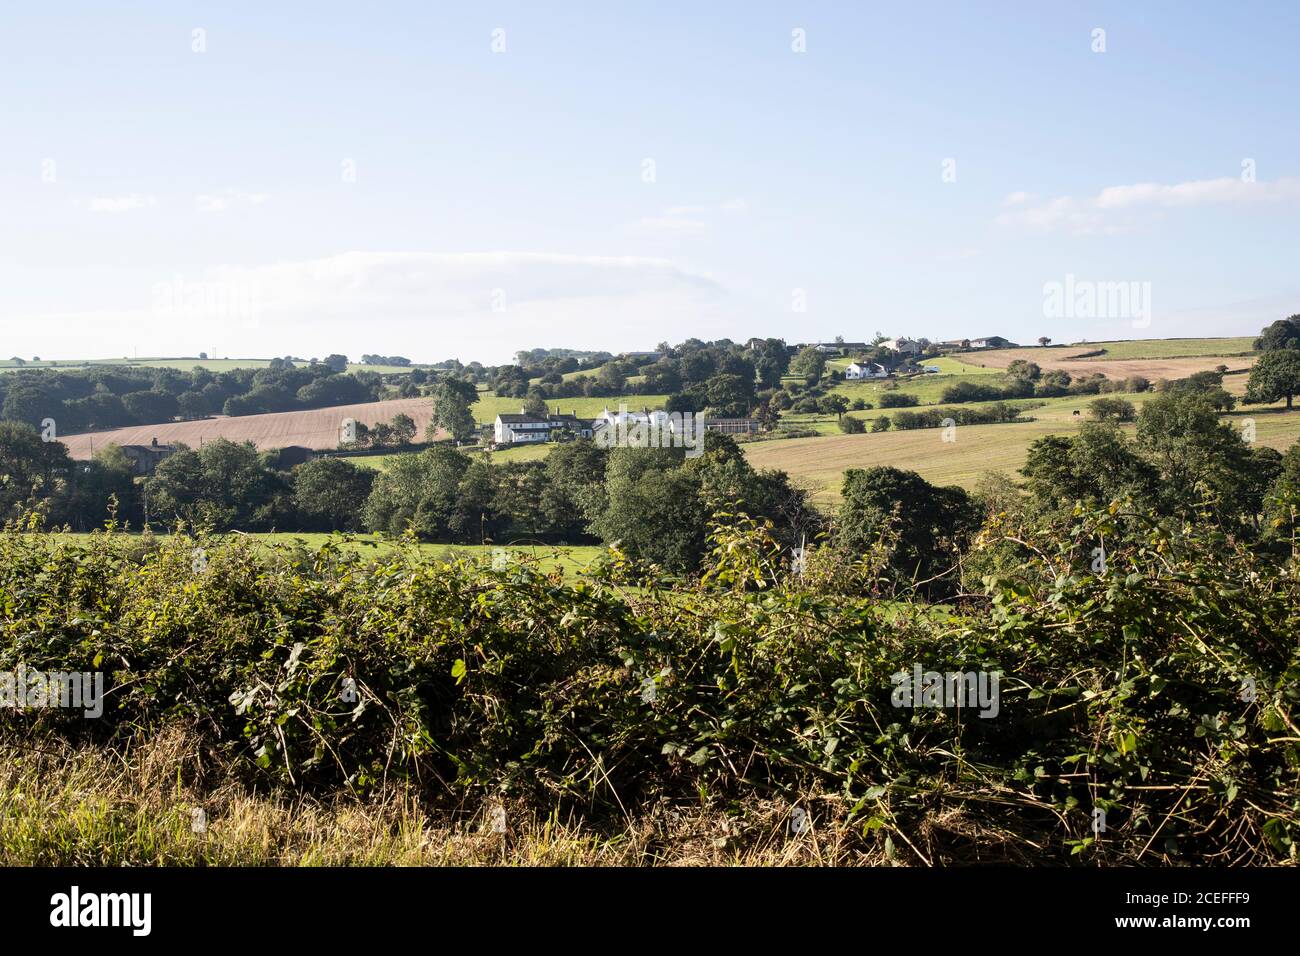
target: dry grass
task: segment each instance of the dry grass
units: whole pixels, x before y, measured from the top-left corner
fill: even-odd
[[[1014,474],[1023,466],[1031,442],[1051,434],[1072,434],[1087,418],[1087,405],[1099,396],[1080,396],[1049,401],[1045,406],[1025,412],[1034,422],[959,426],[955,433],[956,441],[944,443],[941,428],[755,442],[741,446],[753,467],[782,469],[811,490],[822,505],[837,500],[845,469],[882,465],[915,471],[932,483],[973,488],[983,474],[992,471]],[[1269,406],[1242,406],[1221,418],[1240,428],[1246,418],[1255,420],[1257,443],[1284,451],[1300,439],[1300,408],[1288,413],[1280,403]],[[1139,396],[1120,395],[1139,406],[1151,393]],[[860,413],[869,421],[882,411]]]
[[[108,443],[148,445],[155,438],[162,444],[181,442],[196,448],[204,441],[224,438],[234,441],[251,441],[260,449],[282,448],[295,445],[321,450],[338,448],[343,420],[350,418],[369,426],[389,421],[400,412],[409,416],[416,422],[417,436],[422,436],[432,416],[432,401],[427,398],[410,398],[309,410],[138,426],[60,437],[74,459],[89,459],[94,451]]]
[[[703,806],[654,806],[635,818],[596,828],[575,817],[539,816],[523,806],[504,804],[506,831],[495,833],[487,805],[432,812],[410,792],[395,788],[362,801],[342,795],[328,800],[257,794],[231,779],[228,768],[196,752],[191,735],[174,729],[127,753],[54,741],[0,743],[0,862],[7,866],[38,865],[476,866],[481,865],[556,866],[705,866],[870,865],[890,862],[883,849],[864,844],[855,828],[844,824],[839,800],[809,800],[812,826],[800,836],[790,834],[791,805],[780,801],[751,801],[740,811]],[[194,809],[205,813],[206,830],[194,832]]]
[[[1152,380],[1184,378],[1198,371],[1214,370],[1220,365],[1226,365],[1232,370],[1247,369],[1254,364],[1255,356],[1228,357],[1211,355],[1153,358],[1109,358],[1104,355],[1093,358],[1080,358],[1076,356],[1107,347],[1098,343],[1064,348],[1025,348],[958,353],[954,357],[969,365],[991,369],[1006,369],[1014,359],[1022,359],[1036,363],[1043,370],[1064,370],[1074,375],[1100,373],[1114,379],[1123,379],[1137,374]]]

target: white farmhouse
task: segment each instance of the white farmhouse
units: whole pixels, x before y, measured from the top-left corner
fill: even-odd
[[[549,418],[531,415],[522,410],[520,414],[497,414],[494,425],[494,441],[498,445],[545,442],[549,440],[552,426]]]
[[[887,378],[889,374],[887,369],[881,365],[873,363],[855,363],[849,365],[844,372],[846,380],[876,379]]]

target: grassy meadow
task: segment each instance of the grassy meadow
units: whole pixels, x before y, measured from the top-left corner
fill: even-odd
[[[142,368],[169,368],[188,371],[196,367],[201,367],[213,372],[221,372],[244,368],[259,369],[269,367],[270,359],[230,358],[214,359],[182,358],[124,358],[118,359],[25,361],[21,366],[10,359],[0,360],[0,373],[18,368],[53,368],[72,370],[101,366],[120,366]],[[369,365],[357,363],[348,363],[347,372],[370,371],[384,373],[408,373],[416,366]]]

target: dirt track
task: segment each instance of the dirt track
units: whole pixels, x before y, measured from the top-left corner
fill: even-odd
[[[338,448],[342,421],[349,418],[369,426],[388,421],[403,412],[415,420],[418,440],[422,440],[432,414],[432,404],[429,398],[412,398],[311,410],[140,426],[60,437],[74,459],[90,459],[94,450],[108,443],[149,445],[155,437],[160,444],[183,443],[192,447],[217,438],[226,438],[233,441],[251,441],[260,449],[282,448],[295,445],[321,450]]]

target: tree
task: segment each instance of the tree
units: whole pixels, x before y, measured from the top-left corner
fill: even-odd
[[[616,362],[610,362],[601,367],[597,377],[599,382],[613,394],[616,395],[624,391],[627,383],[626,376],[620,364]]]
[[[824,372],[826,361],[825,355],[813,346],[805,346],[789,364],[790,373],[802,376],[809,385],[817,384]]]
[[[59,442],[45,442],[33,428],[17,422],[0,421],[0,519],[16,518],[21,511],[42,499],[58,493],[66,481],[73,467],[65,446]]]
[[[149,424],[167,422],[175,418],[179,413],[178,401],[174,396],[160,392],[148,390],[132,392],[124,395],[121,400],[125,411],[136,423]]]
[[[293,503],[299,514],[301,530],[354,531],[363,527],[362,510],[371,491],[376,472],[372,469],[358,466],[341,457],[320,457],[299,465],[293,472]]]
[[[610,452],[606,485],[609,505],[591,527],[607,543],[617,542],[632,555],[660,565],[671,571],[682,572],[695,568],[704,552],[707,526],[709,516],[700,498],[697,478],[678,466],[683,459],[680,449],[617,448]]]
[[[1204,394],[1176,391],[1161,394],[1145,402],[1138,417],[1137,436],[1141,451],[1158,469],[1163,510],[1168,514],[1185,515],[1202,503],[1215,508],[1223,518],[1235,521],[1243,512],[1244,481],[1252,465],[1249,448],[1235,428],[1220,421],[1211,400]]]
[[[190,390],[181,393],[177,398],[177,406],[180,416],[187,420],[201,419],[207,416],[209,408],[207,400],[201,392]]]
[[[1027,478],[1027,488],[1038,503],[1047,507],[1071,506],[1079,500],[1095,506],[1132,496],[1141,507],[1150,505],[1158,476],[1129,438],[1112,423],[1090,423],[1084,424],[1076,436],[1050,436],[1031,442],[1021,473]]]
[[[1256,351],[1295,350],[1300,349],[1300,313],[1273,322],[1263,330],[1259,338],[1255,339],[1254,346]]]
[[[110,509],[116,500],[116,518],[123,523],[137,523],[139,514],[139,502],[133,475],[133,465],[119,445],[110,443],[97,449],[91,462],[77,462],[70,471],[69,489],[63,515],[59,519],[65,521],[76,531],[90,531],[102,526],[110,515]]]
[[[1089,403],[1089,414],[1095,421],[1103,421],[1112,420],[1120,422],[1130,422],[1136,419],[1136,410],[1132,403],[1126,400],[1117,398],[1099,398]]]
[[[1300,349],[1286,348],[1263,352],[1250,371],[1244,402],[1248,404],[1270,403],[1285,397],[1287,410],[1293,409],[1293,396],[1300,392]]]
[[[433,441],[438,427],[449,433],[458,442],[467,441],[475,430],[475,420],[469,406],[477,400],[478,394],[473,384],[456,379],[444,379],[437,387],[433,396],[433,414],[426,437]]]
[[[417,454],[396,456],[375,480],[363,511],[363,520],[369,530],[402,533],[411,528],[421,537],[431,540],[448,540],[451,533],[450,522],[455,512],[460,482],[470,465],[470,458],[448,446],[435,446]]]
[[[563,542],[587,535],[588,525],[604,511],[607,501],[604,482],[608,452],[590,440],[581,439],[556,446],[545,458],[546,484],[541,501],[542,512],[548,524]]]
[[[1049,345],[1051,341],[1052,341],[1050,337],[1040,336],[1037,341],[1041,347],[1045,347]]]
[[[890,549],[889,565],[899,583],[928,580],[948,570],[952,550],[957,541],[978,524],[978,512],[965,491],[958,487],[936,487],[925,481],[918,473],[889,467],[846,470],[842,487],[842,501],[838,513],[837,543],[856,554],[870,553],[882,543]]]
[[[327,367],[336,372],[344,372],[347,370],[348,362],[347,356],[335,353],[326,356],[323,360],[323,364]]]
[[[1041,374],[1041,369],[1037,364],[1023,359],[1015,359],[1007,366],[1006,373],[1009,377],[1021,378],[1031,381],[1037,380]]]
[[[523,408],[525,413],[540,418],[546,418],[550,412],[545,398],[539,390],[532,388],[526,397]]]
[[[767,338],[755,344],[755,369],[760,384],[767,388],[774,388],[780,385],[781,379],[790,365],[789,351],[784,340],[776,338]]]
[[[413,441],[417,431],[416,423],[411,417],[403,413],[399,413],[391,421],[392,436],[398,444],[403,446],[408,445]]]
[[[848,410],[849,402],[845,396],[838,394],[830,394],[820,400],[821,409],[824,413],[837,415],[837,420],[842,422],[844,412]]]
[[[237,443],[220,438],[205,444],[198,452],[181,446],[178,451],[160,463],[155,472],[146,482],[151,518],[167,524],[179,519],[191,524],[210,524],[217,530],[237,529],[250,531],[269,530],[290,513],[291,501],[286,480],[264,464],[252,442]]]
[[[739,418],[747,415],[754,400],[754,384],[752,379],[734,374],[718,374],[708,379],[705,388],[707,399],[707,407],[712,410],[716,417],[729,418]]]

